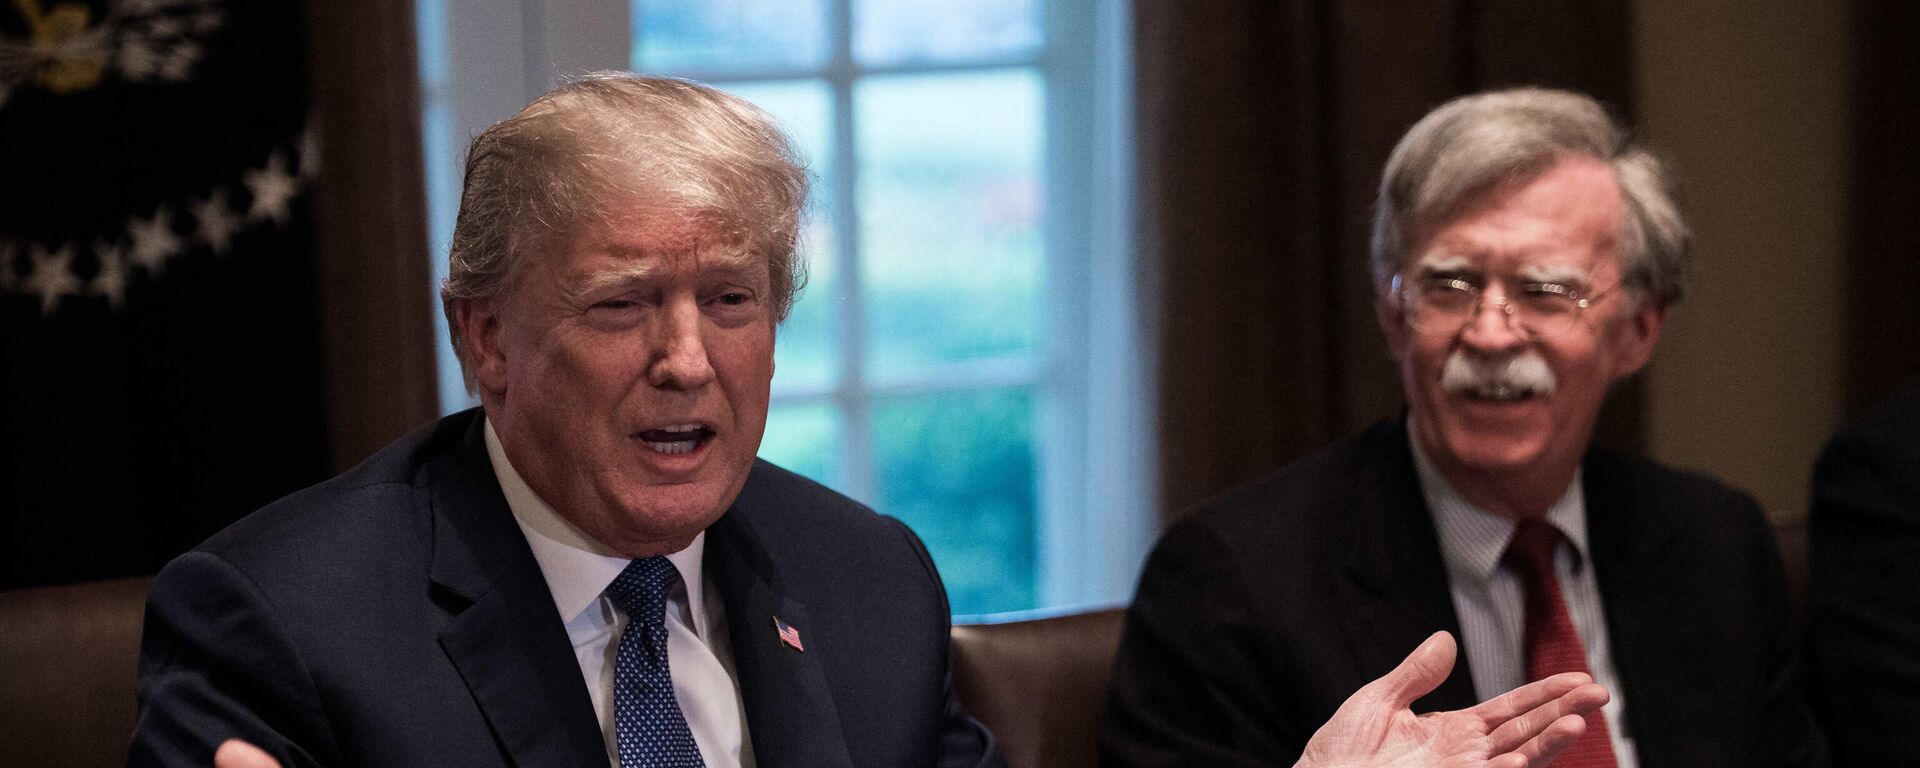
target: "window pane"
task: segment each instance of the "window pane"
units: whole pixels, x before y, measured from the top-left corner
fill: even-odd
[[[978,73],[876,77],[859,82],[855,94],[862,275],[869,342],[868,370],[878,376],[912,365],[1030,353],[1043,317],[1036,305],[1042,277],[1042,84],[1036,70],[1021,68]]]
[[[1038,3],[1033,0],[858,0],[854,3],[855,55],[862,64],[881,65],[911,62],[958,61],[1033,55],[1043,43]]]
[[[873,416],[879,509],[903,520],[925,541],[945,582],[954,614],[967,614],[1029,609],[1035,606],[1035,478],[1032,394],[1027,387],[906,397],[877,403]]]
[[[841,481],[837,451],[841,426],[836,411],[829,403],[804,403],[800,404],[775,404],[770,408],[766,428],[758,455],[763,459],[827,485],[837,486]]]
[[[811,171],[816,175],[816,195],[821,194],[831,186],[832,134],[832,110],[830,89],[822,79],[795,79],[720,83],[718,87],[753,103],[774,117],[793,142]]]
[[[634,68],[644,71],[732,72],[818,66],[826,61],[828,48],[825,8],[821,0],[633,0]]]
[[[724,89],[752,102],[773,116],[786,131],[814,175],[810,216],[803,230],[799,254],[808,261],[808,283],[777,335],[775,392],[816,391],[832,386],[837,368],[835,334],[837,315],[833,232],[829,222],[830,212],[821,204],[829,198],[834,183],[831,92],[824,82],[817,80],[793,80],[726,84]]]

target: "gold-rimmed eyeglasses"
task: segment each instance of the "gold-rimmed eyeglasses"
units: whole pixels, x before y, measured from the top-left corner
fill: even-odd
[[[1541,341],[1562,333],[1575,324],[1580,314],[1609,291],[1605,290],[1586,295],[1574,286],[1547,281],[1518,281],[1509,285],[1504,298],[1497,300],[1495,305],[1518,334],[1531,341]],[[1410,324],[1421,333],[1450,334],[1459,332],[1477,316],[1485,299],[1483,287],[1458,277],[1434,276],[1408,280],[1396,274],[1392,287]]]

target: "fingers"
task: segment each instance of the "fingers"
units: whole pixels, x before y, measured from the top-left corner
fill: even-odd
[[[1456,659],[1457,647],[1451,635],[1445,632],[1437,632],[1428,638],[1394,669],[1384,676],[1364,686],[1354,698],[1367,694],[1376,696],[1396,709],[1405,709],[1415,700],[1437,688],[1450,674]]]
[[[1492,751],[1496,754],[1509,751],[1524,751],[1526,746],[1551,731],[1553,727],[1568,718],[1584,720],[1586,715],[1604,705],[1610,697],[1604,687],[1594,684],[1585,684],[1572,689],[1563,695],[1532,710],[1498,724],[1488,721],[1488,725],[1495,726],[1490,734]]]
[[[217,750],[214,759],[214,768],[280,768],[280,764],[268,754],[253,745],[238,739],[227,739]]]
[[[1519,757],[1524,761],[1510,761],[1512,768],[1541,768],[1548,765],[1561,751],[1573,743],[1586,730],[1587,722],[1583,716],[1567,715],[1552,721],[1537,737],[1528,741],[1518,749],[1502,757],[1506,758]]]
[[[1492,727],[1527,713],[1564,696],[1569,692],[1593,682],[1591,676],[1583,673],[1561,673],[1514,689],[1466,710],[1483,719]]]

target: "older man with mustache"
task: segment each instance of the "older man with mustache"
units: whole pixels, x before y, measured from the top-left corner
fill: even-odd
[[[1167,533],[1150,560],[1128,620],[1101,742],[1110,765],[1269,765],[1294,760],[1347,692],[1384,670],[1429,632],[1447,631],[1462,639],[1461,663],[1413,711],[1450,710],[1553,673],[1588,672],[1613,695],[1555,765],[1618,768],[1821,765],[1826,758],[1799,693],[1779,560],[1766,519],[1751,499],[1714,481],[1589,446],[1606,391],[1647,364],[1687,272],[1689,239],[1665,168],[1589,97],[1561,91],[1518,89],[1457,98],[1424,117],[1399,143],[1385,168],[1377,203],[1372,254],[1376,307],[1407,396],[1408,411],[1248,486],[1209,502]]]

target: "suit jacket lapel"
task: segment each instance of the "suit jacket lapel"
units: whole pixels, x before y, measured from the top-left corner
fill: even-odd
[[[1366,683],[1391,669],[1433,632],[1445,629],[1458,641],[1462,640],[1436,533],[1418,484],[1403,417],[1367,433],[1359,450],[1362,459],[1351,511],[1350,606],[1346,628]],[[1433,692],[1413,703],[1416,713],[1468,708],[1478,702],[1463,647],[1450,676]]]
[[[775,566],[739,503],[709,529],[705,561],[725,604],[735,664],[757,764],[765,768],[852,766],[841,726],[820,659],[835,650],[808,642],[807,628],[815,626],[803,604],[785,595]],[[804,651],[793,649],[780,639],[774,623],[776,617],[799,631]]]
[[[1598,452],[1587,459],[1583,471],[1591,552],[1605,614],[1612,659],[1624,695],[1629,732],[1640,755],[1661,756],[1677,765],[1691,764],[1683,755],[1695,754],[1700,744],[1688,745],[1688,724],[1714,707],[1699,699],[1707,687],[1699,677],[1700,666],[1693,661],[1703,648],[1700,622],[1685,620],[1691,610],[1675,602],[1692,593],[1684,584],[1672,584],[1673,563],[1685,553],[1674,552],[1666,521],[1642,499],[1630,469],[1616,458]]]
[[[604,765],[609,757],[569,639],[553,604],[551,593],[498,487],[482,441],[482,420],[477,414],[459,446],[445,452],[425,469],[425,482],[416,492],[429,508],[433,527],[431,575],[436,602],[450,613],[439,641],[514,764],[523,766]]]

